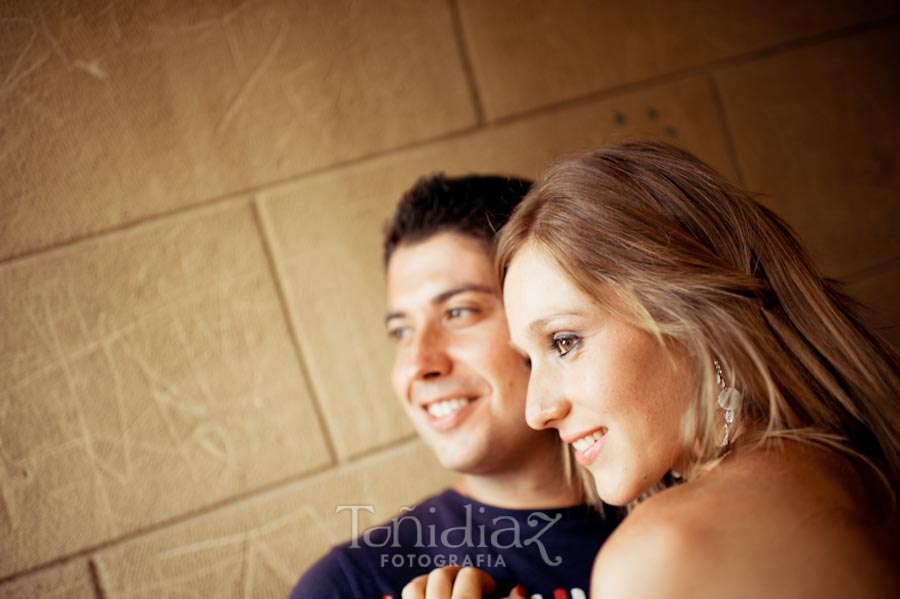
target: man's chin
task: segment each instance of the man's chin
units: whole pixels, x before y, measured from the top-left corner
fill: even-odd
[[[459,448],[432,445],[431,448],[441,466],[446,469],[452,471],[462,474],[474,474],[482,468],[486,458],[485,452],[474,452],[471,447]]]

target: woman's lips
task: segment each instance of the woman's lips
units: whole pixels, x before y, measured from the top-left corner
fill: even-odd
[[[601,428],[579,437],[570,443],[575,450],[575,457],[579,464],[586,466],[591,465],[599,452],[605,444],[608,433],[607,428]]]

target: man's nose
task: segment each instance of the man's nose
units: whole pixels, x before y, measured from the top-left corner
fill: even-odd
[[[526,423],[535,430],[542,430],[548,428],[558,428],[560,421],[568,415],[571,409],[571,402],[558,389],[557,385],[549,384],[536,377],[536,374],[533,369],[529,384],[526,399]]]
[[[431,379],[449,374],[452,368],[452,362],[447,350],[447,344],[446,333],[436,326],[427,324],[416,331],[408,351],[406,368],[407,378],[410,381]]]

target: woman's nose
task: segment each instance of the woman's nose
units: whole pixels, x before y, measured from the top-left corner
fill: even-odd
[[[532,369],[526,401],[526,421],[531,428],[538,430],[549,428],[558,428],[559,424],[568,414],[571,408],[571,404],[565,396],[557,390],[559,386],[545,384]]]

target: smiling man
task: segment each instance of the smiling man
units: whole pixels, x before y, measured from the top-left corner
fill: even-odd
[[[478,567],[492,576],[497,586],[487,596],[506,596],[518,584],[529,594],[556,599],[585,597],[593,558],[617,521],[585,506],[583,490],[555,433],[529,429],[524,418],[529,366],[512,348],[491,253],[492,238],[527,191],[530,182],[502,177],[449,178],[439,174],[421,180],[405,194],[386,230],[384,249],[387,280],[386,331],[396,344],[392,385],[413,425],[444,467],[461,475],[453,487],[401,513],[391,521],[333,549],[302,577],[291,598],[366,597],[398,596],[407,582],[436,568],[451,565]]]

